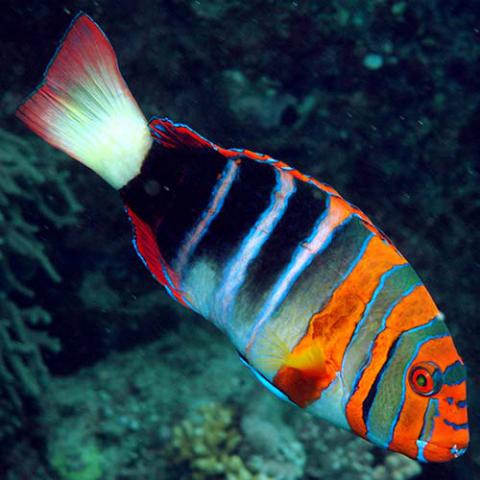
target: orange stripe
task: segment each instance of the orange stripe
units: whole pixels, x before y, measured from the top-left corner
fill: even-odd
[[[380,281],[381,276],[392,267],[406,263],[405,259],[394,249],[377,237],[373,237],[366,249],[364,255],[349,275],[333,294],[328,303],[321,311],[314,315],[309,323],[308,331],[293,351],[293,354],[307,348],[311,348],[313,342],[319,342],[326,359],[325,370],[314,377],[288,367],[282,367],[275,378],[274,383],[291,398],[300,400],[302,405],[306,405],[319,397],[321,393],[331,382],[335,377],[336,372],[340,370],[343,357],[354,330]]]
[[[358,434],[365,437],[366,433],[365,419],[363,417],[363,405],[377,376],[385,363],[390,348],[401,333],[413,328],[427,323],[439,313],[425,286],[421,285],[413,290],[411,294],[401,300],[393,309],[385,324],[387,328],[380,333],[375,341],[372,351],[372,357],[370,363],[364,371],[355,391],[347,403],[346,412],[347,419],[352,429]]]
[[[442,446],[442,440],[445,448],[449,448],[453,445],[452,438],[454,434],[459,444],[468,442],[468,430],[453,431],[443,420],[446,419],[457,424],[467,423],[467,416],[466,409],[460,409],[447,403],[446,398],[450,396],[457,399],[465,398],[464,385],[452,386],[445,385],[439,393],[430,397],[423,397],[417,394],[410,388],[406,388],[406,394],[405,401],[396,426],[390,448],[395,450],[399,450],[413,457],[418,454],[415,440],[420,436],[425,412],[427,408],[429,399],[438,399],[439,415],[435,417],[433,431],[429,441]],[[442,337],[444,338],[433,339],[424,344],[413,363],[426,362],[434,358],[439,367],[443,370],[458,360],[458,356],[451,337]],[[425,458],[430,461],[445,461],[452,457],[445,452],[427,445],[424,451]]]

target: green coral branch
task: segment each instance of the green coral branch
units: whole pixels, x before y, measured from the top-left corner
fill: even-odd
[[[270,480],[267,476],[261,473],[253,472],[247,467],[242,459],[238,454],[238,448],[243,439],[238,427],[235,422],[234,410],[221,404],[214,403],[202,407],[197,414],[190,418],[184,420],[179,424],[173,427],[172,442],[167,454],[173,464],[186,469],[186,476],[195,480],[203,480],[221,478],[229,480]]]
[[[57,157],[61,157],[51,149],[47,159],[36,151],[45,152],[48,147],[38,144],[38,149],[30,141],[0,129],[0,433],[0,441],[19,431],[29,417],[42,410],[42,395],[49,383],[49,373],[42,356],[44,351],[57,352],[60,347],[59,341],[50,337],[43,328],[51,322],[51,314],[39,305],[31,305],[31,301],[35,296],[35,276],[41,271],[51,282],[61,282],[61,277],[49,257],[46,247],[38,237],[40,222],[58,228],[76,221],[77,215],[81,209],[68,183],[68,173],[58,168]]]

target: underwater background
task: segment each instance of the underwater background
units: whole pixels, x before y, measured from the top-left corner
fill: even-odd
[[[274,479],[373,480],[439,479],[444,480],[480,478],[479,410],[480,398],[480,232],[480,3],[458,0],[410,2],[398,0],[264,1],[220,0],[5,1],[0,21],[0,480]],[[79,9],[91,15],[105,31],[116,51],[123,75],[146,115],[164,115],[190,126],[222,146],[247,148],[270,154],[334,186],[387,233],[423,279],[446,318],[469,373],[469,410],[472,439],[467,455],[446,465],[421,465],[400,455],[385,451],[283,403],[264,390],[239,361],[230,344],[208,322],[174,304],[137,259],[130,240],[130,226],[116,192],[94,174],[37,139],[14,116],[15,109],[38,82],[65,29]]]

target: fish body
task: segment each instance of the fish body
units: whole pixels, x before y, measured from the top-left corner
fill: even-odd
[[[18,116],[40,136],[93,169],[120,192],[133,228],[135,249],[146,267],[176,301],[204,316],[228,336],[243,361],[263,384],[279,397],[379,445],[423,461],[446,461],[461,455],[468,445],[468,431],[465,368],[442,316],[419,276],[386,236],[366,216],[331,187],[270,156],[241,149],[223,149],[186,126],[164,118],[153,118],[148,125],[120,74],[113,50],[100,28],[85,14],[75,18],[45,75],[44,82],[19,109]]]

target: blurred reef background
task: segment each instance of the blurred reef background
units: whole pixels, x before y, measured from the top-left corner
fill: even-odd
[[[480,255],[480,18],[478,1],[458,0],[410,2],[399,0],[263,1],[217,0],[3,1],[0,19],[0,444],[0,478],[7,480],[120,480],[164,479],[293,480],[406,480],[411,478],[449,480],[480,478]],[[160,114],[188,124],[218,144],[269,153],[330,184],[365,211],[395,242],[424,280],[443,312],[469,369],[471,446],[465,457],[446,465],[422,466],[399,455],[380,451],[362,440],[295,410],[264,391],[238,360],[228,343],[209,324],[173,304],[136,258],[130,243],[130,227],[115,192],[93,174],[33,137],[12,114],[37,82],[71,19],[80,9],[91,15],[107,33],[117,53],[124,76],[146,115]]]

